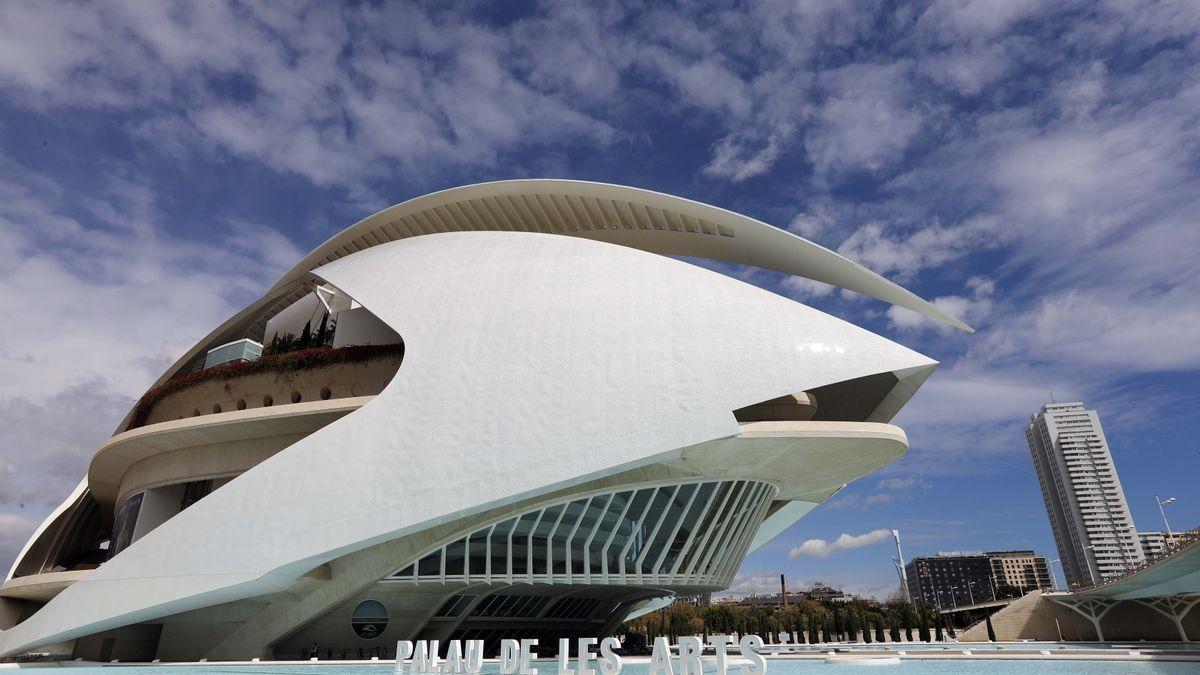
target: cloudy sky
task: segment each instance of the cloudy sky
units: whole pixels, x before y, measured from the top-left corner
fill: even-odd
[[[1193,2],[1038,2],[974,0],[914,3],[773,2],[660,5],[553,2],[461,10],[443,4],[48,3],[0,2],[0,397],[0,569],[84,472],[90,454],[161,371],[208,330],[261,293],[283,270],[328,236],[376,210],[432,190],[480,181],[525,177],[560,177],[616,182],[677,194],[746,213],[842,252],[974,324],[976,335],[947,330],[905,311],[797,278],[737,267],[723,271],[878,331],[940,360],[943,365],[899,418],[913,445],[904,460],[851,486],[746,562],[733,590],[771,590],[779,572],[884,597],[896,587],[885,529],[901,529],[909,556],[943,550],[1030,547],[1057,557],[1022,433],[1027,416],[1048,399],[1085,401],[1100,411],[1138,526],[1162,528],[1153,495],[1180,497],[1169,513],[1177,530],[1200,523],[1197,371],[1200,367],[1200,118],[1200,5]]]

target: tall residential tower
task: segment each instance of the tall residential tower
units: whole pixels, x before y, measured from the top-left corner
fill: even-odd
[[[1068,585],[1095,583],[1120,575],[1127,569],[1142,562],[1144,554],[1096,411],[1086,409],[1082,402],[1045,404],[1031,419],[1026,434]]]

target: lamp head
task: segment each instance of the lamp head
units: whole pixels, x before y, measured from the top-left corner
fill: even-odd
[[[1167,499],[1162,503],[1165,504],[1170,504],[1175,502],[1177,498],[1172,497]]]

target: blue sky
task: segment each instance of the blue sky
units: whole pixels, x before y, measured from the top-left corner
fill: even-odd
[[[974,336],[944,329],[901,310],[798,278],[731,266],[721,270],[857,323],[937,358],[943,365],[896,421],[910,434],[911,452],[887,470],[858,481],[744,564],[734,591],[772,590],[782,570],[797,584],[819,580],[883,598],[895,588],[888,543],[866,533],[898,527],[910,556],[944,550],[1031,547],[1057,557],[1022,433],[1027,416],[1050,398],[1085,401],[1099,410],[1138,526],[1161,529],[1153,495],[1179,497],[1168,513],[1176,530],[1200,523],[1197,369],[1200,365],[1200,225],[1200,5],[1189,2],[781,2],[641,5],[599,2],[508,3],[473,9],[416,4],[0,3],[0,305],[7,320],[0,340],[0,565],[5,567],[29,533],[84,473],[89,456],[154,378],[202,334],[259,295],[283,270],[326,237],[376,210],[432,190],[479,181],[534,176],[610,181],[672,193],[746,213],[840,251],[974,324]]]

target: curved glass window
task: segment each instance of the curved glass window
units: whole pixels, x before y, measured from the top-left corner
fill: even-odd
[[[351,615],[351,626],[356,635],[364,639],[374,639],[381,635],[388,624],[388,614],[385,606],[377,600],[364,600],[357,605]]]
[[[431,551],[386,579],[396,581],[428,581],[576,583],[585,575],[590,583],[641,584],[728,585],[778,489],[768,484],[749,481],[709,481],[654,486],[597,495],[555,504],[504,519]],[[500,614],[512,609],[497,607]]]
[[[120,552],[132,542],[136,524],[144,496],[144,492],[140,492],[127,498],[120,506],[114,525],[109,554],[110,558]]]

